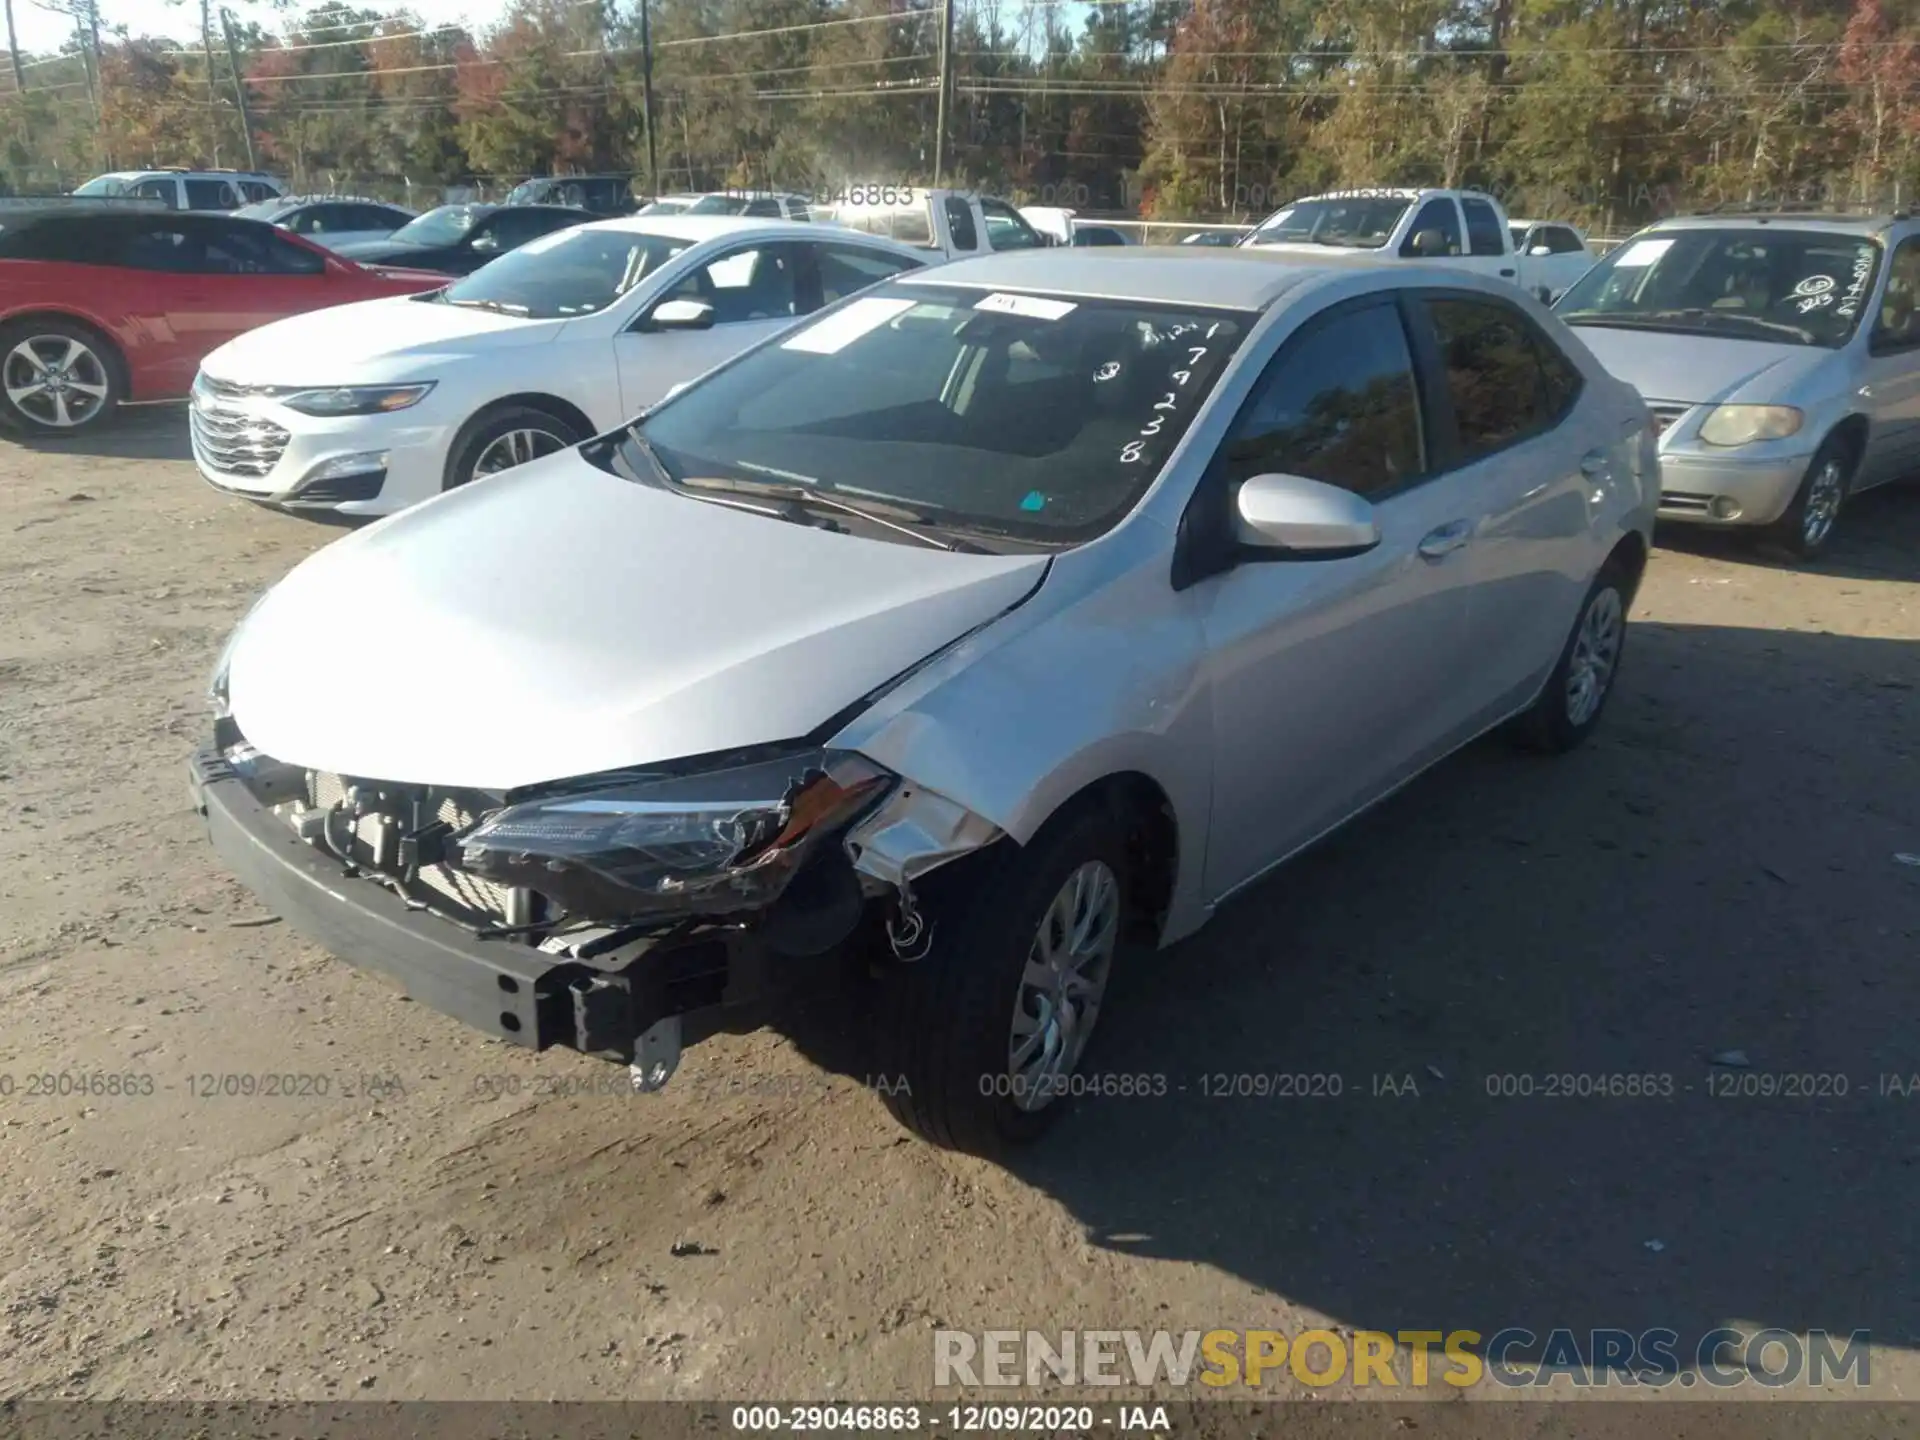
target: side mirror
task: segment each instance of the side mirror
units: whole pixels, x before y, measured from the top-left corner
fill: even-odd
[[[1529,249],[1528,254],[1533,257],[1542,257],[1551,255],[1553,252],[1550,247],[1544,244],[1537,244]]]
[[[1283,551],[1311,558],[1332,558],[1361,553],[1379,544],[1380,535],[1373,507],[1366,499],[1347,490],[1300,476],[1263,473],[1243,482],[1236,497],[1239,543],[1257,550]]]
[[[469,249],[477,253],[492,253],[498,251],[500,247],[498,236],[488,231],[476,237],[470,243]]]
[[[1427,228],[1413,233],[1406,244],[1407,253],[1420,258],[1443,257],[1449,252],[1445,235],[1439,229]]]
[[[679,330],[708,330],[714,325],[714,307],[707,302],[685,298],[665,300],[653,310],[648,320],[648,328],[656,331]]]

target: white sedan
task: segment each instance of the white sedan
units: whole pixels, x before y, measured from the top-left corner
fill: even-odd
[[[926,253],[879,237],[805,223],[710,216],[649,216],[579,225],[530,242],[440,291],[343,306],[265,325],[215,350],[201,364],[190,411],[193,452],[202,476],[221,489],[288,510],[370,516],[388,514],[484,475],[566,448],[631,418],[675,387],[848,294],[928,263]]]

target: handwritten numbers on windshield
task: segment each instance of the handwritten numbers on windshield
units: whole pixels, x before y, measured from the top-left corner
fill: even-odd
[[[1189,344],[1184,347],[1187,358],[1184,368],[1172,371],[1169,378],[1177,389],[1165,393],[1152,407],[1153,412],[1135,438],[1124,444],[1118,456],[1122,464],[1140,464],[1145,458],[1146,442],[1160,433],[1165,425],[1167,412],[1174,412],[1178,407],[1180,390],[1184,388],[1210,352],[1210,346]],[[1183,336],[1198,330],[1198,324],[1177,325],[1163,335],[1156,333],[1153,339],[1158,343],[1176,342]],[[1203,339],[1210,339],[1219,328],[1217,323],[1209,328]]]
[[[1836,310],[1837,315],[1850,318],[1856,314],[1874,268],[1874,253],[1871,247],[1863,246],[1856,252],[1849,286]]]
[[[1814,310],[1833,304],[1835,281],[1831,276],[1820,274],[1807,277],[1796,284],[1792,293],[1798,300],[1798,309],[1801,314],[1808,314]]]

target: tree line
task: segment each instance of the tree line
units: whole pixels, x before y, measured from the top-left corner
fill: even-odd
[[[433,204],[451,185],[497,189],[530,175],[626,169],[662,191],[748,185],[824,191],[851,182],[927,184],[933,175],[943,39],[949,60],[947,180],[1023,200],[1166,219],[1248,219],[1303,193],[1340,186],[1429,183],[1487,188],[1514,211],[1620,230],[1667,213],[1762,199],[1837,206],[1897,203],[1920,187],[1920,0],[956,0],[950,19],[938,0],[647,0],[514,0],[490,30],[426,25],[409,13],[326,3],[292,17],[261,0],[236,4],[230,23],[206,0],[181,34],[163,36],[103,25],[95,0],[33,0],[73,18],[73,40],[57,55],[21,55],[7,2],[11,66],[0,74],[0,173],[22,192],[121,167],[245,164],[248,127],[259,162],[304,190],[371,191]]]

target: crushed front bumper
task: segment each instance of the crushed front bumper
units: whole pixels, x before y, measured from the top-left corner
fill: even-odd
[[[676,1046],[733,1026],[804,967],[774,963],[749,933],[707,932],[665,940],[628,940],[596,954],[584,948],[554,954],[513,937],[483,938],[409,902],[379,882],[350,873],[340,860],[304,842],[254,794],[216,748],[196,751],[189,762],[193,804],[205,820],[213,847],[234,874],[274,913],[348,963],[392,978],[416,1000],[493,1037],[536,1050],[558,1045],[629,1064],[647,1049],[642,1040],[670,1025]]]

